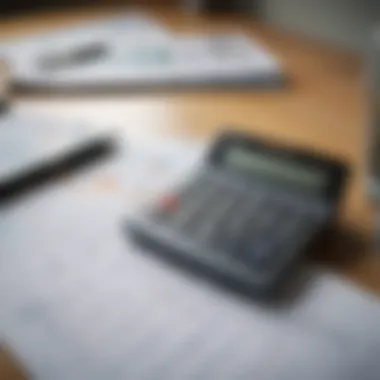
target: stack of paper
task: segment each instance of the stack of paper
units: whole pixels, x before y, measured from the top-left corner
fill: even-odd
[[[118,18],[52,33],[28,38],[12,42],[5,41],[1,52],[11,63],[14,83],[23,87],[57,89],[62,90],[113,87],[122,87],[128,89],[150,89],[166,87],[172,88],[194,86],[271,86],[280,85],[284,78],[282,69],[276,58],[259,44],[241,33],[233,33],[210,35],[196,35],[178,36],[170,33],[153,20],[141,14],[132,13]]]

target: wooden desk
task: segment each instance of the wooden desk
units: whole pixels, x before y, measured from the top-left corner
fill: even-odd
[[[4,347],[0,347],[0,380],[26,380],[25,375],[20,368],[19,363],[16,363],[11,355]]]
[[[15,101],[18,106],[40,110],[48,114],[81,119],[96,123],[119,125],[143,136],[160,134],[181,136],[191,138],[208,136],[221,126],[230,125],[263,136],[272,137],[290,144],[299,145],[321,150],[341,157],[351,164],[352,176],[341,214],[341,224],[363,235],[368,240],[371,228],[370,208],[365,197],[364,176],[364,150],[366,135],[366,120],[365,97],[361,67],[358,57],[320,45],[282,31],[272,30],[243,17],[210,19],[169,12],[152,11],[156,16],[177,32],[192,30],[205,31],[223,30],[237,27],[258,38],[278,55],[285,66],[291,82],[287,88],[279,91],[256,92],[242,91],[227,92],[222,91],[194,92],[176,94],[132,95],[121,94],[91,95],[87,97],[50,96],[15,95]],[[70,24],[82,20],[93,19],[115,11],[98,9],[59,13],[40,13],[0,22],[0,36],[22,35],[27,33]],[[330,263],[334,267],[365,288],[380,293],[380,260],[371,251],[367,244],[362,244],[356,249],[361,259]]]

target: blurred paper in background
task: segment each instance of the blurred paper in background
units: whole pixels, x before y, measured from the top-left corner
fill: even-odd
[[[12,68],[14,82],[17,86],[39,89],[70,89],[114,87],[123,87],[127,90],[140,89],[153,89],[157,87],[220,86],[270,87],[282,85],[284,80],[282,69],[275,57],[256,42],[241,33],[234,32],[212,35],[175,35],[166,30],[156,21],[141,14],[131,14],[78,27],[49,33],[12,42],[4,41],[3,54],[9,61]]]

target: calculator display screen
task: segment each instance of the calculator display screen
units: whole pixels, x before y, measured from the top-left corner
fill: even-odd
[[[224,164],[231,169],[242,171],[254,175],[258,175],[265,178],[277,180],[306,188],[313,191],[319,192],[323,192],[328,184],[328,174],[320,168],[294,161],[281,158],[262,152],[258,152],[239,146],[228,148],[225,153]]]

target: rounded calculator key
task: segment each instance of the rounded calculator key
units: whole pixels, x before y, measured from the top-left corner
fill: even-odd
[[[173,213],[179,209],[180,201],[179,197],[175,194],[165,194],[159,201],[159,207],[160,211],[163,211],[169,213]]]
[[[273,254],[274,252],[272,242],[268,239],[257,241],[252,244],[248,244],[244,247],[240,247],[239,251],[238,258],[246,264],[257,269],[258,270],[262,270],[270,266],[273,261]]]
[[[208,207],[213,195],[210,191],[210,189],[200,189],[188,196],[184,198],[182,195],[181,207],[176,215],[175,220],[177,227],[187,234],[193,233],[195,229],[199,229],[200,226],[204,219],[204,214],[208,212]]]

